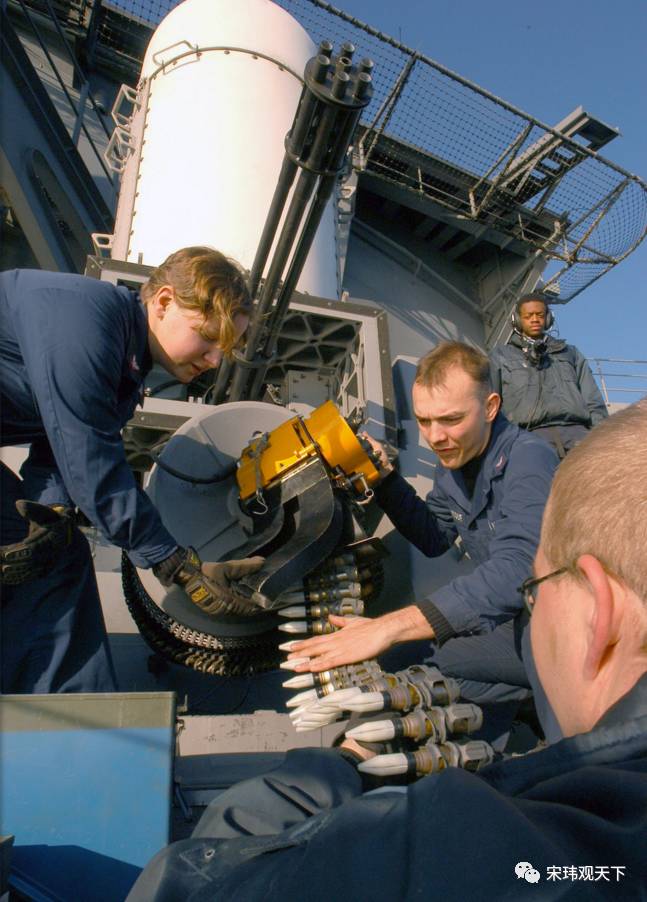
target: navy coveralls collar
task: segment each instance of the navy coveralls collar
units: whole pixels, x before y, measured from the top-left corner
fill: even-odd
[[[468,495],[461,470],[442,470],[443,487],[464,513],[467,528],[476,519],[486,506],[492,481],[500,477],[504,472],[508,457],[508,447],[511,441],[518,433],[518,427],[512,425],[500,412],[493,423],[489,442],[481,457],[482,461],[471,498]]]
[[[136,307],[136,314],[137,326],[131,332],[126,355],[127,377],[139,387],[139,405],[143,404],[144,392],[144,380],[152,368],[153,362],[148,339],[148,325],[147,310],[141,299],[139,292],[131,292],[131,297]]]
[[[590,731],[566,738],[534,753],[498,762],[484,769],[480,774],[491,785],[511,794],[517,795],[532,788],[536,783],[549,778],[554,774],[563,775],[584,766],[603,765],[618,759],[620,748],[624,758],[644,756],[647,752],[647,672],[638,681],[633,688],[609,709]]]
[[[550,335],[544,334],[543,338],[546,343],[546,349],[547,353],[556,353],[561,351],[567,347],[567,342],[563,339],[557,339]],[[525,353],[529,345],[520,335],[515,332],[513,332],[507,343],[517,348]]]

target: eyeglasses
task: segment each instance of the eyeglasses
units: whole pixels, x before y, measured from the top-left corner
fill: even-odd
[[[536,601],[538,586],[545,581],[568,572],[568,567],[562,567],[548,574],[538,578],[531,577],[524,581],[517,591],[522,594],[524,598],[524,602],[529,614],[532,614],[533,607]]]

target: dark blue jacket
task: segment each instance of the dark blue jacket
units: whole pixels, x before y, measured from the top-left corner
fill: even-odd
[[[233,787],[213,802],[191,838],[175,843],[156,856],[139,879],[127,902],[199,902],[235,898],[248,902],[304,899],[314,902],[334,900],[442,900],[446,902],[517,900],[552,902],[559,900],[645,900],[647,889],[647,675],[589,731],[530,754],[502,761],[474,774],[453,768],[419,780],[405,790],[391,789],[362,795],[357,772],[331,750],[302,749],[289,752],[283,765],[267,775]],[[537,883],[517,875],[516,866],[528,862],[539,875]]]
[[[525,428],[561,425],[581,425],[590,428],[608,416],[608,411],[586,360],[576,347],[546,335],[547,348],[538,365],[532,365],[524,351],[524,341],[514,333],[508,343],[495,348],[490,355],[492,385],[494,390],[501,395],[503,412],[509,420]]]
[[[151,365],[146,316],[137,294],[125,288],[82,276],[27,270],[0,273],[0,374],[2,445],[30,444],[29,456],[21,470],[29,498],[47,504],[73,502],[110,541],[128,550],[135,565],[146,567],[166,558],[177,546],[147,496],[138,488],[125,456],[120,432],[141,400],[143,379]]]
[[[516,615],[524,604],[516,588],[529,576],[538,544],[542,517],[558,458],[549,444],[512,425],[500,414],[493,424],[491,438],[482,460],[472,497],[468,497],[461,471],[437,466],[434,486],[424,502],[399,474],[393,473],[377,488],[374,496],[400,533],[428,557],[436,557],[448,550],[459,535],[470,558],[478,565],[470,574],[458,577],[417,604],[433,627],[439,643],[455,635],[487,632]]]

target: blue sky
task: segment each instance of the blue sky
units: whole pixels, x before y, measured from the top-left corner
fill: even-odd
[[[429,56],[551,126],[579,105],[623,133],[601,151],[611,160],[647,181],[647,2],[643,0],[570,0],[545,0],[540,4],[508,0],[336,0],[336,6]],[[647,238],[631,256],[565,306],[556,309],[560,334],[579,347],[587,356],[647,359]]]

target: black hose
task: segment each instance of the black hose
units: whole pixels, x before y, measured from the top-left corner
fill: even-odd
[[[158,394],[162,391],[168,388],[173,387],[177,385],[183,384],[178,379],[174,379],[163,382],[152,388],[147,388],[145,394],[146,397],[152,397]]]
[[[161,457],[152,450],[148,453],[156,465],[166,472],[178,479],[194,484],[206,485],[213,484],[224,481],[235,473],[237,468],[237,462],[233,463],[219,474],[211,477],[197,477],[186,474],[179,471],[162,461]]]

